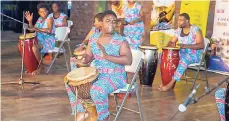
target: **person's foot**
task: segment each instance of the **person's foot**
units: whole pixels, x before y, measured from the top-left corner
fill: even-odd
[[[158,90],[163,92],[171,90],[174,88],[176,81],[175,80],[171,80],[167,85],[160,85],[158,89]]]
[[[40,68],[32,72],[32,75],[38,75],[44,71],[44,67],[42,65]]]
[[[89,116],[88,113],[82,112],[83,113],[78,113],[77,116],[77,121],[83,121]]]

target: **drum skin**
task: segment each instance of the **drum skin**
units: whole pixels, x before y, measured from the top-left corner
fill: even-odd
[[[179,49],[166,49],[164,48],[162,49],[161,62],[160,68],[161,72],[162,84],[165,86],[166,85],[171,81],[175,71],[176,71],[176,69],[179,63],[180,58],[179,57]]]
[[[31,37],[30,39],[28,36],[24,43],[25,44],[24,47],[25,45],[24,56],[24,62],[26,69],[28,73],[32,73],[33,71],[37,70],[39,62],[38,64],[38,62],[35,56],[35,55],[32,50],[33,45],[37,44],[38,42],[37,38],[35,37]],[[23,40],[20,36],[19,39],[19,45],[21,45],[17,47],[19,47],[20,54],[21,52],[21,58],[23,53],[23,49],[22,47],[24,39]]]
[[[150,48],[149,46],[148,48],[143,46],[138,48],[144,53],[144,59],[141,67],[139,71],[140,84],[144,86],[152,86],[153,82],[156,72],[158,59],[158,55],[157,50],[159,50],[155,47]]]

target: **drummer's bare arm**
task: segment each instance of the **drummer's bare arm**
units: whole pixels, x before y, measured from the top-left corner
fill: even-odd
[[[132,63],[132,56],[131,51],[129,45],[127,41],[124,41],[121,46],[120,49],[120,56],[115,56],[107,55],[104,48],[101,44],[98,43],[98,45],[102,53],[104,59],[105,58],[107,60],[112,62],[115,63],[123,65],[131,65]]]
[[[25,12],[25,17],[29,24],[29,28],[28,28],[32,33],[34,31],[32,22],[33,18],[33,13],[29,14],[31,13],[28,11]]]
[[[168,42],[167,46],[175,46],[175,44],[178,40],[179,39],[175,36]]]
[[[67,17],[66,15],[63,19],[63,26],[64,26],[68,27],[67,18]]]
[[[180,44],[180,47],[183,48],[188,48],[197,50],[198,49],[203,49],[204,47],[204,41],[203,36],[201,30],[199,30],[196,34],[196,44]]]
[[[83,55],[83,59],[84,58],[82,62],[82,63],[86,64],[92,61],[93,59],[93,54],[92,54],[90,45],[89,43],[86,50],[86,54]]]
[[[90,37],[93,33],[93,30],[91,29],[84,40],[83,40],[82,44],[83,42],[86,46],[87,45]]]

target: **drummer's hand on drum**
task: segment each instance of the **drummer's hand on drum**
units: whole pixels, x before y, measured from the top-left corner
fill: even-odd
[[[185,45],[183,44],[179,44],[181,43],[177,44],[177,46],[179,46],[181,48],[185,48]]]
[[[175,43],[174,43],[170,41],[169,41],[167,45],[165,46],[170,47],[175,47]]]
[[[102,55],[101,55],[104,59],[107,55],[107,54],[104,47],[99,43],[97,41],[97,45],[99,49],[100,50]]]
[[[85,50],[87,48],[82,44],[73,51],[76,52],[77,52]]]
[[[29,14],[31,13],[28,11],[27,12],[26,10],[25,15],[26,20],[30,22],[31,20],[32,22],[33,17],[33,13]]]

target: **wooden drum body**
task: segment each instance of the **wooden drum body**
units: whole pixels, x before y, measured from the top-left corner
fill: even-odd
[[[158,54],[157,52],[158,48],[154,45],[143,45],[138,48],[144,53],[143,61],[144,60],[142,64],[141,69],[139,71],[140,84],[147,86],[152,86],[152,85],[156,71],[157,67],[158,58]]]
[[[179,55],[179,48],[171,47],[164,47],[163,49],[162,47],[161,63],[160,67],[161,71],[162,84],[165,85],[166,85],[171,81],[175,71],[176,71],[176,69],[179,63],[180,58]]]
[[[19,38],[19,45],[18,47],[22,57],[23,51],[23,42],[24,42],[24,62],[26,69],[28,73],[32,73],[33,71],[37,70],[39,62],[38,64],[38,62],[32,49],[33,45],[38,44],[38,39],[37,41],[36,34],[34,33],[28,33],[30,34],[26,34],[26,36],[25,43],[24,40],[24,35],[21,35]]]
[[[83,103],[83,106],[88,114],[89,116],[83,121],[97,121],[98,115],[97,113],[95,103],[94,105],[93,101],[89,100],[85,100]]]

